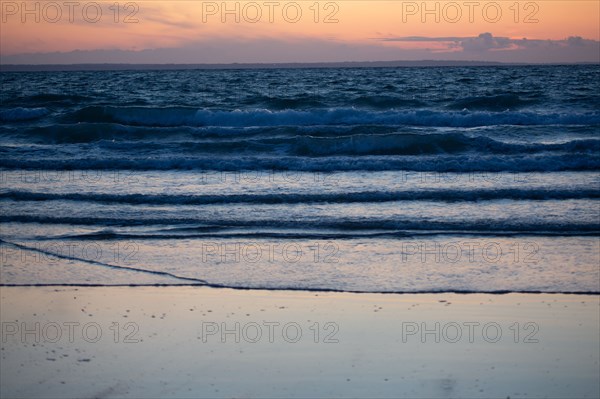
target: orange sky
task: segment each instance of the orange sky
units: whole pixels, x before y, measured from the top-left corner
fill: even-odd
[[[426,2],[425,9],[438,10],[439,22],[435,21],[436,13],[425,14],[422,2],[368,0],[364,1],[285,1],[227,2],[226,8],[238,11],[240,22],[235,22],[236,12],[225,15],[222,2],[182,1],[139,1],[132,3],[121,2],[118,17],[110,7],[116,2],[101,2],[102,15],[98,16],[94,7],[90,6],[84,16],[83,6],[91,3],[83,1],[73,11],[71,23],[68,7],[61,1],[54,2],[60,7],[44,6],[44,2],[28,2],[29,10],[38,10],[26,15],[21,2],[2,1],[1,39],[1,55],[62,51],[108,49],[135,50],[185,46],[190,43],[215,40],[251,40],[262,39],[295,40],[309,38],[352,44],[373,44],[406,48],[444,48],[444,44],[421,42],[380,42],[374,39],[388,37],[422,36],[431,37],[474,37],[484,32],[490,32],[497,37],[561,40],[571,36],[580,36],[587,39],[600,40],[600,2],[595,0],[587,1],[450,1]],[[124,23],[125,17],[133,11],[137,23]],[[496,13],[499,6],[502,15]],[[299,7],[302,15],[296,14]],[[325,23],[328,14],[330,23]],[[130,4],[126,11],[124,4]],[[37,13],[40,21],[35,21]]]

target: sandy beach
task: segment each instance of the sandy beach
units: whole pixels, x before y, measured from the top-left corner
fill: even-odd
[[[466,295],[452,294],[391,295],[238,290],[187,287],[1,287],[2,346],[1,351],[2,397],[78,397],[95,398],[128,397],[296,397],[519,398],[594,398],[599,396],[599,300],[598,296],[549,294]]]
[[[142,398],[371,399],[600,399],[600,1],[264,1],[1,1],[0,51],[0,399]]]

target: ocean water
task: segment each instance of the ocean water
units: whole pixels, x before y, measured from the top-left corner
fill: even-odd
[[[0,100],[0,244],[2,260],[0,284],[9,285],[186,285],[191,284],[242,288],[324,290],[363,292],[600,292],[600,66],[530,66],[526,67],[485,67],[55,72],[2,73]]]

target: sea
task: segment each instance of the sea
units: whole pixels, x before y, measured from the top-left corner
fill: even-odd
[[[600,288],[600,65],[566,65],[562,66],[526,66],[165,70],[0,72],[0,284],[7,286],[57,285],[100,286],[193,285],[245,289],[399,293],[431,292],[488,293],[531,292],[599,294]]]

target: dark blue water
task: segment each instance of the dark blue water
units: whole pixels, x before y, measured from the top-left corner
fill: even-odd
[[[15,252],[27,251],[58,256],[33,263],[5,259],[2,284],[87,283],[93,280],[101,284],[190,283],[176,278],[143,272],[169,270],[173,275],[226,286],[387,292],[442,291],[504,291],[599,292],[600,173],[600,66],[532,66],[528,67],[488,67],[223,70],[1,73],[0,116],[1,239],[9,257],[24,258]],[[130,245],[137,256],[124,258],[114,245]],[[96,269],[118,266],[98,280]],[[98,246],[93,254],[84,246],[90,243]],[[70,262],[80,262],[78,269],[65,266]],[[53,258],[63,269],[50,268]],[[478,249],[464,243],[478,241]],[[64,251],[71,245],[82,250]]]

